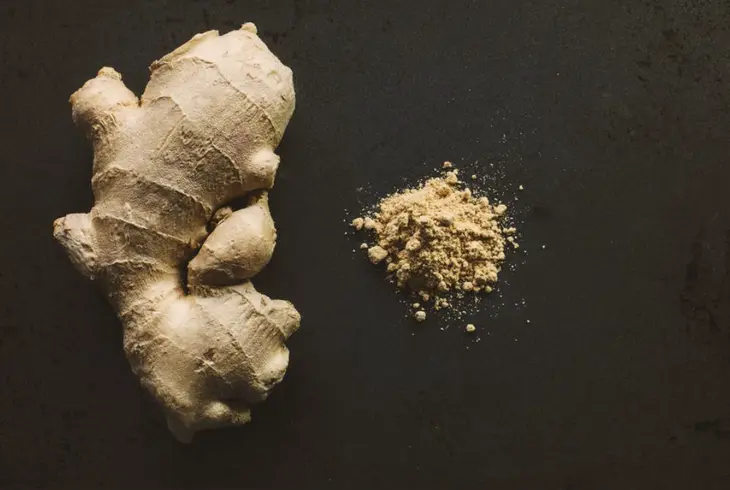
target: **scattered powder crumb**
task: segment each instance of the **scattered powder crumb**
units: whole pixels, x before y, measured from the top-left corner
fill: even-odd
[[[364,219],[363,225],[365,229],[369,230],[373,230],[376,228],[376,224],[374,220],[372,218],[368,217]]]
[[[524,190],[524,186],[523,185],[519,185],[519,190],[522,191]]]
[[[444,299],[440,299],[436,301],[435,300],[434,308],[435,310],[439,310],[444,308],[448,308],[450,306],[449,302]]]
[[[360,246],[360,248],[361,250],[368,249],[368,244],[366,243],[362,243]]]
[[[458,170],[454,170],[446,173],[446,175],[444,179],[447,184],[454,185],[459,183],[458,174]]]
[[[388,252],[383,248],[377,245],[368,249],[368,256],[371,263],[377,264],[384,260],[388,256]]]
[[[475,332],[476,330],[476,328],[474,324],[468,324],[466,327],[466,332],[471,333]]]
[[[415,312],[414,317],[418,322],[422,322],[426,320],[426,312],[422,310],[418,310],[420,311]]]
[[[396,192],[382,199],[372,214],[354,219],[350,225],[357,230],[370,230],[374,237],[374,245],[368,248],[368,258],[374,264],[385,263],[389,279],[402,289],[412,291],[420,296],[421,303],[414,303],[413,308],[420,308],[422,303],[432,303],[434,309],[451,308],[455,299],[464,299],[468,295],[491,292],[504,262],[507,242],[518,248],[514,235],[517,230],[513,227],[504,226],[503,221],[508,208],[505,204],[492,204],[487,197],[476,197],[471,190],[463,187],[451,162],[444,162],[443,168],[448,170],[441,176],[429,179],[417,187]],[[425,319],[426,311],[420,310],[413,315],[419,321]]]
[[[477,176],[478,175],[475,174],[471,175],[471,179],[474,180],[478,179],[477,178]]]

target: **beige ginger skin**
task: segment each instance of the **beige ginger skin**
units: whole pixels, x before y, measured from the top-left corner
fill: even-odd
[[[295,97],[291,70],[280,62],[257,36],[254,24],[221,36],[215,31],[199,34],[151,66],[151,78],[140,100],[126,88],[116,70],[104,68],[71,97],[73,119],[94,144],[92,187],[96,203],[88,214],[69,214],[54,223],[54,236],[65,248],[72,262],[83,274],[101,284],[123,325],[124,349],[132,369],[165,412],[170,430],[179,440],[189,442],[196,431],[208,428],[244,424],[250,420],[250,405],[263,400],[284,375],[290,358],[283,341],[299,327],[300,315],[289,302],[270,299],[255,290],[249,279],[269,263],[277,235],[268,208],[266,190],[272,188],[279,160],[275,150],[294,111]],[[248,206],[235,212],[224,206],[232,200],[248,195]]]

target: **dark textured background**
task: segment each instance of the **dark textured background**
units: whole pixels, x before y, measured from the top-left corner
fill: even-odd
[[[723,0],[555,1],[197,1],[4,0],[0,6],[1,271],[0,276],[0,488],[431,487],[575,489],[730,488],[730,215],[728,186],[730,4]],[[234,28],[255,20],[265,41],[296,73],[297,110],[280,149],[283,163],[272,200],[281,238],[273,262],[257,283],[264,292],[293,300],[304,316],[302,328],[291,340],[291,367],[286,379],[244,428],[201,433],[191,446],[180,445],[168,434],[160,413],[143,393],[123,358],[120,326],[99,292],[76,272],[50,236],[53,218],[90,208],[90,147],[72,125],[67,97],[103,65],[115,66],[138,94],[148,78],[147,65],[201,30]],[[514,258],[500,291],[473,320],[482,328],[481,343],[433,319],[416,328],[378,272],[350,250],[360,242],[343,235],[345,214],[404,181],[425,175],[446,158],[494,176],[496,195],[512,199],[519,183],[527,188],[516,203],[526,254]]]

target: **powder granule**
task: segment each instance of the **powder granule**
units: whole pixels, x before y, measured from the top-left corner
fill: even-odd
[[[388,256],[388,252],[380,246],[376,245],[368,249],[368,256],[370,260],[373,264],[378,264]]]
[[[374,245],[368,249],[369,259],[375,264],[384,262],[391,278],[401,288],[418,292],[424,302],[434,299],[436,308],[448,307],[449,303],[443,298],[456,294],[490,292],[497,281],[501,265],[505,258],[505,247],[508,235],[513,235],[516,229],[502,226],[501,222],[507,210],[504,204],[493,205],[486,197],[475,197],[469,188],[461,189],[457,169],[447,171],[443,176],[430,179],[417,188],[406,189],[383,198],[372,215],[355,219],[352,224],[356,229],[365,228],[375,235]],[[509,243],[516,245],[512,236]]]

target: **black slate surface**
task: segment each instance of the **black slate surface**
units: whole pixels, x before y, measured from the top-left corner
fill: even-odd
[[[364,488],[393,487],[589,489],[730,489],[730,215],[728,186],[730,4],[722,0],[684,1],[439,1],[337,2],[6,0],[0,4],[1,251],[0,292],[0,488]],[[140,389],[122,354],[120,326],[99,292],[77,274],[50,235],[54,218],[90,208],[90,147],[72,125],[67,97],[103,65],[115,66],[138,94],[145,86],[148,64],[201,30],[234,28],[253,20],[272,50],[295,71],[297,110],[279,150],[283,162],[272,199],[281,238],[273,262],[256,284],[267,294],[292,300],[304,315],[302,329],[290,340],[291,364],[286,380],[254,414],[254,422],[243,428],[201,433],[190,446],[180,445],[168,434],[160,413]],[[379,272],[351,251],[360,242],[344,235],[343,218],[378,194],[425,175],[446,158],[494,177],[495,195],[516,201],[526,254],[515,257],[499,291],[472,320],[482,328],[479,342],[433,319],[416,327]]]

